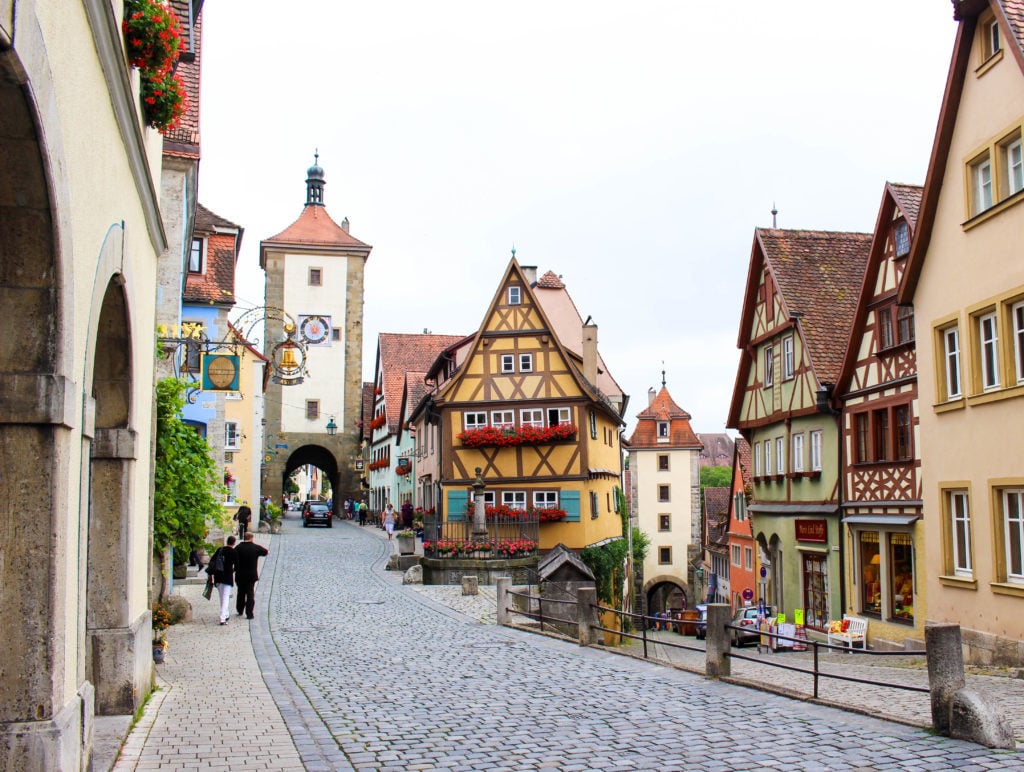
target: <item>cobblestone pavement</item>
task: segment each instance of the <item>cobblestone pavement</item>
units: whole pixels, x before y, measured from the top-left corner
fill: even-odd
[[[451,589],[402,587],[398,575],[380,571],[392,547],[377,530],[339,523],[332,529],[305,529],[288,520],[283,538],[275,540],[266,573],[273,586],[261,588],[260,602],[270,615],[253,628],[253,643],[267,682],[306,769],[427,770],[609,770],[861,769],[865,770],[1022,769],[1024,756],[930,735],[922,729],[704,678],[693,673],[488,623],[494,595],[460,600]]]

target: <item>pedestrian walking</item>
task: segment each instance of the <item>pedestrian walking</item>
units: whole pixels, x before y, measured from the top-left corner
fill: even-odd
[[[383,526],[388,535],[388,539],[391,540],[393,533],[396,517],[396,513],[392,504],[389,502],[386,506],[382,516],[382,520]]]
[[[251,507],[244,505],[240,506],[233,519],[238,522],[239,533],[238,540],[243,540],[250,524],[252,515]]]
[[[359,503],[358,508],[359,525],[363,526],[365,525],[368,513],[368,507],[365,500],[364,500]]]
[[[232,593],[236,560],[236,552],[234,548],[237,539],[232,535],[227,537],[226,544],[216,550],[209,563],[206,570],[212,576],[219,595],[221,605],[220,612],[220,625],[226,625],[230,614],[230,608],[229,604]]]
[[[236,556],[235,584],[237,589],[236,608],[237,613],[240,617],[244,613],[248,619],[254,619],[255,585],[258,580],[258,566],[259,558],[269,554],[268,549],[253,542],[254,534],[250,531],[245,534],[243,541],[235,548]]]

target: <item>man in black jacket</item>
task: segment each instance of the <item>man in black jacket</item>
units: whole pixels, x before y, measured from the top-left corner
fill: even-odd
[[[254,619],[255,589],[255,584],[258,580],[258,559],[269,554],[268,550],[262,546],[254,543],[252,531],[247,531],[244,537],[244,541],[235,548],[236,559],[235,583],[237,588],[236,611],[240,617],[244,611],[248,619]]]

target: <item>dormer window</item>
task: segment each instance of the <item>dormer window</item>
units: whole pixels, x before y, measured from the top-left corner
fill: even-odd
[[[893,235],[894,233],[895,253],[896,257],[902,257],[908,254],[910,249],[910,243],[909,228],[906,222],[901,219],[894,227]]]
[[[188,266],[189,273],[202,273],[204,266],[203,253],[204,255],[204,240],[200,238],[192,238]]]
[[[662,438],[667,439],[669,436],[669,422],[663,421],[659,421],[657,424],[657,433],[658,438]]]
[[[517,305],[521,304],[521,288],[517,286],[510,286],[508,289],[508,305]]]

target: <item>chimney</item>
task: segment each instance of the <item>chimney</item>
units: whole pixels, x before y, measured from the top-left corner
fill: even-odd
[[[537,266],[520,266],[522,272],[525,279],[529,286],[533,287],[536,283],[537,279]]]
[[[585,379],[593,385],[597,386],[598,354],[598,328],[596,324],[592,323],[589,317],[583,328],[582,354],[583,358],[583,374]]]
[[[657,391],[651,386],[648,391],[648,403],[649,407],[652,404],[656,397]]]
[[[349,220],[346,216],[341,223],[341,227],[347,234],[349,231],[349,226],[350,228]]]

